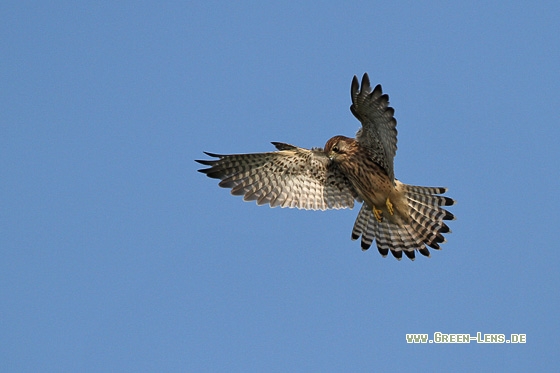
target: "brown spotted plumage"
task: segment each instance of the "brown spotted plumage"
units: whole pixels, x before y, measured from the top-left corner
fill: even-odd
[[[444,221],[454,219],[453,215],[441,206],[452,206],[455,201],[443,195],[447,188],[413,186],[402,183],[394,178],[393,160],[397,149],[397,132],[394,111],[389,105],[388,97],[378,84],[372,91],[368,76],[364,73],[361,86],[355,76],[351,86],[351,112],[363,124],[355,139],[342,136],[336,136],[328,140],[324,148],[305,149],[283,143],[273,142],[278,151],[263,153],[223,155],[205,153],[217,159],[196,161],[211,167],[199,170],[212,178],[220,179],[220,187],[230,188],[233,195],[243,195],[246,201],[256,200],[257,204],[315,210],[350,208],[354,207],[354,201],[363,202],[352,231],[352,240],[361,239],[361,248],[366,251],[375,240],[379,252],[385,257],[390,251],[399,261],[404,253],[409,259],[414,259],[416,250],[426,257],[430,255],[428,248],[440,249],[439,244],[445,242],[443,234],[451,231]]]

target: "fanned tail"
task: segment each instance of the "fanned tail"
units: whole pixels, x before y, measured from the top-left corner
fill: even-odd
[[[375,217],[371,208],[364,202],[355,222],[352,232],[352,239],[356,240],[361,237],[361,244],[362,250],[368,250],[375,239],[378,250],[383,257],[387,256],[390,251],[394,257],[400,260],[403,253],[413,261],[415,257],[415,251],[419,251],[424,256],[431,256],[427,246],[439,250],[439,244],[446,242],[443,234],[452,232],[444,221],[455,219],[454,215],[441,206],[451,206],[456,202],[452,199],[442,195],[448,189],[441,187],[427,187],[408,185],[400,183],[399,187],[403,192],[408,203],[410,216],[409,223],[399,225],[384,218],[380,223]]]

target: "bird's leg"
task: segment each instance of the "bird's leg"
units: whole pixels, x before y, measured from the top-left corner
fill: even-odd
[[[390,215],[393,215],[394,213],[393,205],[390,200],[389,197],[387,197],[386,204],[387,209]]]
[[[376,219],[379,223],[382,222],[382,211],[381,209],[377,209],[374,205],[373,212]]]

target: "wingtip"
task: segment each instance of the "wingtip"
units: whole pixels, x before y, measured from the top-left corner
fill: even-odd
[[[212,168],[216,163],[220,161],[216,160],[203,160],[195,159],[195,162],[207,166],[211,166],[208,168],[200,169],[196,170],[201,173],[205,174],[210,177],[213,177],[209,175],[212,172],[213,168]],[[219,158],[223,157],[221,156],[220,155],[208,152],[203,153],[211,157]]]
[[[195,159],[195,162],[202,164],[207,165],[208,162],[216,162],[213,160],[205,160]]]
[[[196,162],[203,165],[207,166],[211,166],[211,167],[215,165],[215,164],[220,161],[214,160],[195,160],[195,162]]]
[[[222,156],[222,155],[214,153],[204,151],[202,152],[208,156],[217,158],[221,158]]]
[[[358,78],[356,75],[354,75],[352,80],[351,87],[351,93],[352,101],[353,101],[355,96],[357,95],[359,87],[359,83]]]
[[[280,142],[271,142],[276,148],[278,150],[293,150],[297,149],[297,147],[286,143]]]
[[[371,91],[371,86],[369,77],[367,73],[364,73],[361,84],[361,90],[362,92],[366,91],[367,92]]]

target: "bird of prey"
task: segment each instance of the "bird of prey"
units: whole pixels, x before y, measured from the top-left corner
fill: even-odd
[[[452,206],[455,201],[443,195],[448,189],[441,187],[425,187],[405,184],[394,178],[393,161],[397,147],[397,131],[393,108],[389,106],[389,96],[383,93],[381,85],[371,88],[369,77],[366,72],[360,83],[355,75],[351,84],[351,112],[362,124],[354,139],[337,135],[327,141],[324,148],[307,149],[279,142],[272,142],[278,151],[262,153],[223,155],[204,152],[209,156],[217,159],[196,161],[210,167],[198,170],[211,178],[220,179],[219,186],[231,189],[232,195],[242,195],[246,201],[256,200],[257,204],[315,210],[353,208],[355,201],[362,203],[350,237],[354,240],[361,238],[361,250],[368,250],[374,240],[381,255],[385,257],[390,251],[394,257],[400,260],[403,253],[414,261],[416,251],[425,256],[431,256],[428,247],[438,250],[445,239],[442,235],[450,232],[445,220],[454,220],[454,215],[441,206]]]

